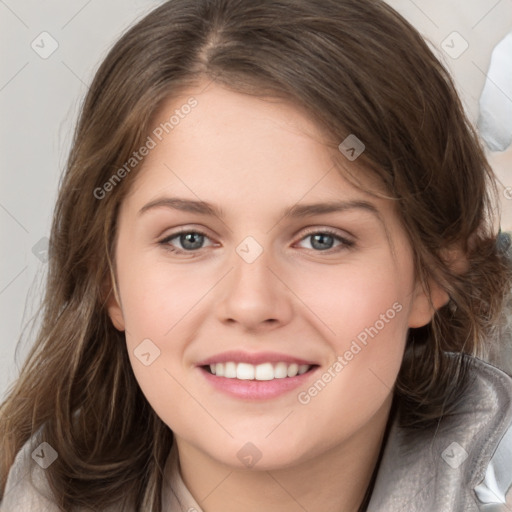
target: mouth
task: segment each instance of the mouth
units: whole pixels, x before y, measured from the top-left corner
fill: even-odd
[[[254,364],[247,362],[234,360],[214,361],[206,361],[197,367],[206,381],[213,389],[231,398],[241,399],[245,401],[257,401],[268,400],[291,393],[295,388],[307,386],[307,382],[319,367],[318,364],[307,364],[303,360],[287,361],[281,361],[275,356],[273,361],[265,361],[259,356]]]
[[[280,379],[290,379],[307,373],[317,367],[317,365],[311,364],[302,364],[282,362],[267,362],[255,365],[243,362],[228,361],[223,363],[216,363],[200,366],[203,370],[210,374],[220,378],[250,381],[270,381]]]

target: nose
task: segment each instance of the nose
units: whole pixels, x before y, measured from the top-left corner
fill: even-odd
[[[286,284],[286,280],[281,276],[278,268],[271,260],[266,250],[254,262],[248,262],[236,253],[233,258],[234,268],[223,281],[222,289],[216,305],[217,318],[223,323],[237,325],[247,331],[267,331],[283,326],[290,322],[293,313],[292,294]]]

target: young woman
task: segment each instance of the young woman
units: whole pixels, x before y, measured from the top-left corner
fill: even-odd
[[[43,323],[33,351],[1,410],[1,512],[14,511],[305,511],[351,512],[507,510],[512,507],[512,379],[481,359],[500,349],[503,313],[511,283],[506,244],[498,237],[492,199],[493,177],[448,76],[416,31],[383,2],[372,0],[272,0],[254,3],[237,0],[170,0],[122,36],[99,69],[85,101],[54,215]]]

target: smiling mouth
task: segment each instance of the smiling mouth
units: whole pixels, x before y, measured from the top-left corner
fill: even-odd
[[[291,378],[302,375],[315,369],[317,365],[290,363],[281,362],[273,363],[268,362],[256,365],[246,363],[226,362],[224,363],[218,363],[202,366],[204,370],[213,375],[229,379],[266,381]]]

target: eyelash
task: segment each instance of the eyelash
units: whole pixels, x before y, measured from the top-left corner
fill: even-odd
[[[311,231],[305,234],[299,241],[303,241],[309,237],[319,234],[332,236],[337,241],[341,242],[341,244],[338,248],[334,248],[323,250],[307,249],[308,251],[312,251],[316,253],[323,253],[330,254],[344,250],[352,249],[356,243],[341,236],[336,232],[328,228],[324,229]],[[158,242],[161,245],[168,251],[174,254],[180,254],[192,256],[196,255],[203,247],[196,250],[187,250],[179,249],[170,245],[171,240],[175,239],[184,234],[196,234],[209,239],[207,234],[199,230],[191,230],[183,229],[183,230],[173,233]]]

